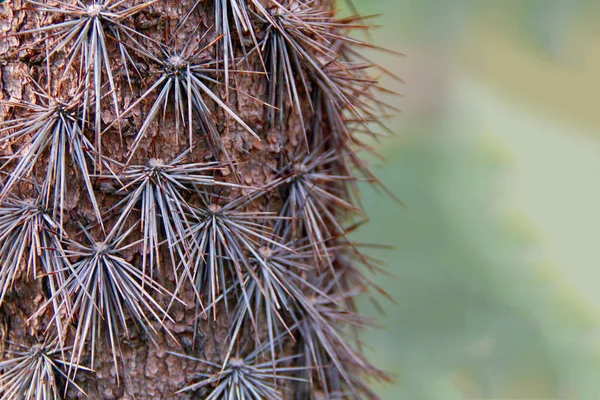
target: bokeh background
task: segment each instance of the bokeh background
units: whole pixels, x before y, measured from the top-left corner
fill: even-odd
[[[404,112],[389,125],[399,134],[377,146],[388,161],[374,167],[375,174],[407,204],[404,210],[385,195],[364,184],[364,204],[371,221],[353,237],[360,242],[393,244],[394,251],[371,249],[368,253],[386,262],[395,279],[379,276],[376,280],[399,301],[399,306],[383,301],[384,317],[365,299],[362,310],[381,321],[384,329],[365,332],[364,339],[373,362],[396,374],[396,383],[377,387],[384,400],[524,399],[600,399],[600,67],[600,1],[575,0],[352,0],[362,14],[381,14],[375,21],[382,27],[373,32],[375,43],[407,54],[402,58],[375,52],[371,56],[406,80],[406,86],[390,81],[385,84],[400,91],[405,98],[394,100]]]

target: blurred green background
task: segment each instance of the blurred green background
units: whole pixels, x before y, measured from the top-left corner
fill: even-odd
[[[406,203],[407,209],[400,208],[384,194],[364,185],[364,203],[371,221],[355,237],[356,241],[393,244],[395,251],[372,250],[368,253],[385,261],[396,279],[377,277],[378,282],[399,301],[399,306],[383,302],[384,318],[366,300],[361,309],[381,321],[385,328],[368,332],[364,336],[372,361],[397,375],[394,384],[377,387],[384,400],[525,399],[600,399],[600,253],[598,243],[600,227],[600,2],[578,0],[352,0],[362,14],[381,14],[376,21],[382,27],[373,32],[375,43],[407,54],[403,59],[374,52],[371,56],[406,80],[404,87],[388,82],[405,96],[397,102],[404,113],[391,123],[398,136],[385,140],[378,148],[388,161],[374,167],[375,174]]]

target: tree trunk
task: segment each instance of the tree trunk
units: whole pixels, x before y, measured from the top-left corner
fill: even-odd
[[[362,356],[356,330],[371,323],[355,312],[354,298],[375,288],[360,265],[376,268],[346,235],[363,218],[357,204],[356,177],[376,182],[356,154],[366,147],[359,136],[374,135],[368,126],[389,114],[386,104],[378,100],[379,85],[368,73],[375,67],[358,53],[366,44],[347,38],[350,31],[368,27],[362,18],[337,19],[331,1],[218,0],[89,1],[10,0],[0,6],[0,150],[2,154],[0,205],[0,331],[2,347],[0,390],[3,399],[89,398],[94,399],[299,399],[377,398],[365,382],[386,377]]]

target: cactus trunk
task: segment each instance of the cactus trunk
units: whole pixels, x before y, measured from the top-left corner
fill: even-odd
[[[346,236],[362,219],[356,184],[360,179],[378,184],[359,157],[373,124],[381,124],[392,109],[377,97],[383,91],[372,76],[382,72],[359,52],[370,46],[347,35],[369,27],[361,17],[338,18],[332,1],[218,0],[86,1],[10,0],[0,6],[0,149],[1,153],[0,230],[0,391],[3,399],[261,399],[374,399],[368,381],[388,378],[363,357],[356,331],[372,323],[355,311],[355,297],[378,289],[364,272],[364,267],[379,268]]]

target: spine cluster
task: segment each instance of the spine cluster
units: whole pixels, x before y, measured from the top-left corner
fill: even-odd
[[[367,31],[370,26],[365,17],[339,18],[328,0],[153,0],[139,4],[128,0],[23,0],[4,3],[13,16],[0,59],[3,70],[23,85],[18,95],[4,87],[0,123],[0,335],[3,341],[0,368],[1,399],[120,398],[185,398],[244,400],[377,398],[367,385],[370,379],[384,380],[388,377],[364,358],[356,331],[373,323],[356,312],[355,300],[359,295],[380,290],[363,271],[380,269],[377,262],[364,255],[347,235],[364,221],[358,198],[359,180],[379,184],[359,156],[360,151],[372,151],[367,143],[387,131],[383,122],[396,110],[381,99],[385,91],[376,78],[389,73],[368,60],[361,51],[375,47],[350,36],[353,31]],[[150,355],[171,362],[148,373]],[[167,375],[166,389],[154,388],[150,375]],[[130,359],[143,353],[148,365],[138,372]]]

